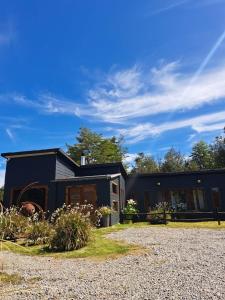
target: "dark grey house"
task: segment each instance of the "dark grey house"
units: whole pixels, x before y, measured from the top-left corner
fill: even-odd
[[[78,165],[64,152],[58,148],[50,149],[18,152],[10,153],[3,153],[2,156],[7,159],[4,194],[4,206],[19,205],[18,200],[19,193],[26,187],[30,187],[22,194],[20,201],[32,201],[38,204],[45,210],[53,211],[64,203],[68,204],[89,202],[96,208],[104,205],[111,206],[115,211],[113,223],[119,221],[119,215],[125,205],[125,200],[131,198],[137,201],[140,212],[147,212],[154,207],[156,203],[163,201],[169,202],[175,208],[181,208],[188,211],[207,211],[215,209],[225,211],[225,169],[213,170],[206,170],[191,172],[139,174],[135,176],[128,176],[122,164],[123,163],[114,163],[90,165]]]
[[[96,208],[104,205],[111,206],[117,214],[114,213],[115,221],[118,220],[120,211],[122,210],[125,204],[125,183],[127,175],[121,163],[115,163],[79,166],[64,152],[58,148],[50,149],[9,153],[3,153],[2,156],[7,159],[4,193],[4,199],[3,203],[6,208],[12,205],[21,205],[18,202],[18,197],[20,193],[24,188],[29,187],[22,195],[20,202],[27,201],[31,201],[36,203],[42,207],[45,211],[52,211],[64,204],[83,203],[86,201],[92,204]]]

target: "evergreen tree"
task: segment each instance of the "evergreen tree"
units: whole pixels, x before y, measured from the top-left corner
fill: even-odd
[[[207,143],[203,141],[200,141],[193,146],[191,156],[192,164],[194,163],[197,165],[198,169],[208,169],[213,168],[215,164],[214,161],[213,153],[210,147]]]
[[[149,155],[147,155],[141,152],[142,153],[138,153],[137,157],[135,159],[135,164],[131,172],[132,174],[137,173],[147,173],[158,172],[159,170],[158,164],[157,163],[153,157]]]
[[[214,142],[211,146],[211,148],[213,155],[215,163],[215,167],[218,168],[225,168],[225,136],[218,136],[220,137],[216,137]],[[225,128],[224,131],[225,133]]]
[[[165,154],[164,159],[163,163],[162,161],[161,170],[163,172],[169,172],[184,171],[185,169],[185,160],[183,155],[178,151],[176,151],[173,147]]]
[[[87,128],[81,128],[78,133],[78,135],[76,138],[77,142],[73,145],[67,145],[68,150],[67,152],[72,159],[79,164],[80,162],[80,157],[85,154],[87,164],[101,163],[120,162],[125,158],[126,150],[123,146],[123,137],[116,138],[116,137],[109,138],[105,138],[100,134],[94,132]]]

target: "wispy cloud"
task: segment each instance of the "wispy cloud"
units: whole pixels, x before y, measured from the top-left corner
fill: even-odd
[[[157,9],[153,11],[148,14],[150,16],[154,15],[158,15],[158,14],[166,12],[178,7],[183,5],[191,1],[192,0],[183,0],[179,1],[173,2],[168,5],[161,8]]]
[[[190,85],[190,86],[197,80],[200,75],[204,70],[209,63],[210,61],[213,57],[218,49],[224,41],[225,39],[225,29],[224,31],[219,37],[216,41],[215,43],[205,58],[196,72],[191,80]]]
[[[136,67],[110,74],[104,82],[99,83],[92,89],[88,93],[88,100],[84,105],[75,100],[66,100],[56,96],[48,94],[41,94],[37,100],[31,100],[22,96],[12,95],[12,100],[21,105],[26,105],[32,107],[46,113],[57,114],[66,114],[81,117],[88,117],[100,121],[110,123],[122,123],[134,120],[138,118],[153,116],[165,113],[182,112],[190,110],[195,110],[205,105],[214,104],[218,102],[225,102],[225,64],[221,64],[219,67],[205,71],[198,78],[192,85],[187,94],[183,94],[189,85],[193,74],[181,74],[179,71],[179,64],[174,62],[157,68],[153,68],[149,72]]]
[[[220,112],[202,115],[195,117],[182,120],[178,120],[170,122],[161,123],[156,125],[148,122],[135,125],[136,126],[131,126],[127,128],[117,129],[117,133],[125,136],[127,140],[127,143],[132,144],[139,142],[144,140],[161,134],[168,131],[175,130],[183,128],[188,127],[192,128],[192,130],[198,133],[215,131],[216,130],[220,130],[222,131],[225,125],[225,111]]]
[[[8,136],[12,142],[15,142],[15,136],[10,128],[6,128],[6,130],[5,131]]]
[[[186,5],[186,7],[191,8],[201,8],[213,5],[221,4],[225,3],[225,0],[201,0],[197,1],[193,0],[182,0],[178,1],[173,1],[166,5],[162,7],[152,11],[146,15],[148,16],[152,16],[167,12],[172,10]]]
[[[3,170],[0,169],[0,186],[1,188],[4,184],[5,178],[5,170],[1,169]]]

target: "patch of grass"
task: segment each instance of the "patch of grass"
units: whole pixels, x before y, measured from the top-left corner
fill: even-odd
[[[4,284],[17,284],[21,283],[23,279],[20,275],[16,274],[8,274],[4,272],[0,272],[0,286]]]
[[[135,245],[131,245],[121,241],[118,241],[107,238],[107,234],[132,227],[139,228],[147,226],[147,223],[136,223],[131,226],[128,224],[119,224],[111,227],[98,229],[93,229],[92,233],[92,238],[86,247],[77,250],[61,252],[51,252],[41,246],[37,245],[28,247],[24,247],[21,243],[6,242],[2,242],[0,248],[3,250],[10,251],[21,254],[26,255],[37,255],[50,256],[56,258],[95,258],[100,259],[115,258],[122,255],[135,253],[142,252],[143,248]]]
[[[63,252],[50,252],[42,246],[38,245],[28,247],[24,247],[22,242],[15,243],[7,241],[8,242],[0,242],[0,250],[12,251],[13,252],[25,255],[37,255],[50,256],[56,258],[95,258],[100,259],[115,258],[121,255],[125,255],[135,253],[141,253],[144,249],[137,245],[131,245],[121,241],[118,241],[107,238],[107,234],[121,230],[132,228],[153,228],[157,227],[168,228],[188,228],[211,229],[219,230],[221,229],[225,229],[225,222],[221,222],[220,227],[216,221],[211,221],[209,222],[170,222],[166,225],[151,225],[147,222],[143,222],[131,224],[118,224],[111,227],[96,229],[92,229],[92,238],[88,245],[78,250],[69,251]]]
[[[167,226],[166,224],[166,227],[173,228],[191,228],[208,229],[215,229],[219,230],[221,229],[225,229],[225,221],[221,222],[221,226],[220,224],[219,226],[217,221],[210,221],[206,222],[169,222]],[[165,225],[161,225],[164,226],[165,228]]]

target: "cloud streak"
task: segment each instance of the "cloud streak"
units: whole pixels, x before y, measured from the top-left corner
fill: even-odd
[[[15,137],[11,129],[10,128],[6,128],[6,130],[5,131],[8,136],[12,142],[15,142]]]
[[[0,168],[0,187],[4,186],[5,176],[5,170],[1,170]]]
[[[209,132],[217,130],[222,130],[225,125],[225,110],[220,112],[202,115],[195,117],[182,120],[179,120],[168,122],[163,123],[159,125],[153,124],[148,122],[140,124],[135,125],[125,129],[117,129],[117,133],[125,136],[127,140],[128,144],[134,144],[138,142],[142,141],[148,138],[154,137],[168,131],[175,130],[187,127],[192,128],[196,133]]]
[[[73,115],[79,117],[87,117],[96,120],[109,123],[125,123],[136,120],[138,118],[148,117],[161,114],[176,113],[194,110],[206,105],[225,102],[225,64],[221,64],[219,67],[205,71],[204,74],[200,74],[197,80],[192,85],[188,93],[183,94],[189,85],[193,74],[188,75],[179,73],[179,65],[176,61],[158,68],[154,68],[149,71],[144,71],[137,67],[121,71],[108,75],[105,81],[97,84],[94,88],[88,91],[86,103],[82,104],[77,101],[68,100],[49,94],[41,94],[37,100],[30,100],[23,96],[15,95],[11,95],[11,100],[20,105],[31,107],[45,113],[54,114],[62,114]]]

